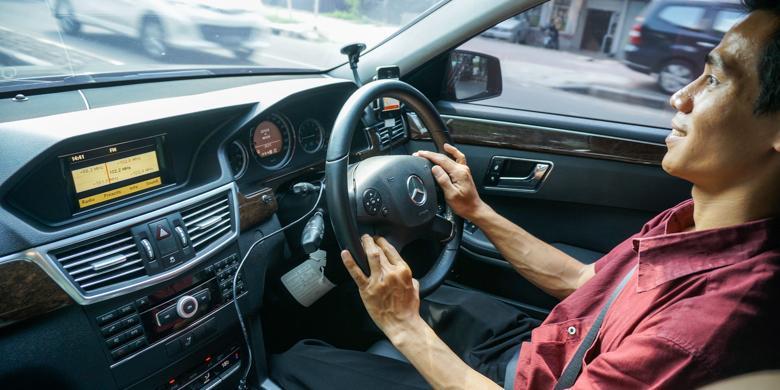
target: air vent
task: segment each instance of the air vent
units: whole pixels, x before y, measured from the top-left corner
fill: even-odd
[[[147,275],[140,254],[133,238],[129,231],[120,233],[97,239],[86,244],[82,244],[76,247],[58,252],[53,254],[55,258],[80,288],[88,292],[134,279]]]
[[[377,125],[376,132],[382,148],[384,148],[392,144],[398,140],[406,137],[406,130],[404,121],[399,117],[378,123]],[[387,126],[388,124],[392,124],[391,126]]]
[[[194,250],[197,253],[231,233],[231,211],[229,199],[226,193],[219,196],[200,203],[182,212],[182,218]]]

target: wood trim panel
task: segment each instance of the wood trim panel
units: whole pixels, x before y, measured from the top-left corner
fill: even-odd
[[[278,209],[278,204],[273,189],[269,188],[264,188],[259,191],[249,195],[245,195],[239,192],[238,194],[240,230],[244,231],[261,223],[269,219]]]
[[[458,143],[539,152],[576,156],[650,165],[660,165],[667,150],[665,145],[558,129],[488,120],[454,117],[443,115],[442,117],[449,129],[453,140]],[[421,140],[431,139],[427,131],[418,127],[410,119],[410,134],[412,139]]]
[[[0,327],[41,315],[73,303],[71,299],[42,269],[32,262],[21,260],[0,263]]]

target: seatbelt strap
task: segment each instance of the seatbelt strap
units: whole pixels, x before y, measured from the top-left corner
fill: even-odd
[[[574,385],[581,371],[584,356],[588,349],[592,346],[595,341],[607,312],[638,267],[634,267],[623,279],[613,292],[599,313],[590,329],[580,344],[569,362],[564,369],[554,388],[556,390],[562,390],[567,389]]]
[[[514,354],[511,360],[507,363],[506,368],[504,382],[504,390],[514,390],[514,384],[517,373],[517,367],[519,356],[520,351],[519,347]]]

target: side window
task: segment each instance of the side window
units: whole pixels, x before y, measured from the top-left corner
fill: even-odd
[[[715,32],[690,31],[701,26],[707,10],[714,8],[718,1],[695,0],[679,0],[672,4],[662,1],[615,0],[597,1],[552,0],[502,22],[461,45],[458,50],[480,53],[495,57],[500,61],[502,91],[500,96],[469,102],[474,104],[664,128],[669,128],[674,111],[669,105],[669,96],[701,75],[706,55],[723,36]],[[742,14],[729,9],[721,12],[714,21],[718,29],[727,30]]]
[[[676,26],[694,30],[701,30],[703,17],[706,11],[704,8],[691,6],[667,6],[659,13],[658,17],[663,20]]]
[[[717,12],[713,24],[713,30],[722,34],[729,30],[730,28],[744,17],[744,13],[733,10],[722,10]]]

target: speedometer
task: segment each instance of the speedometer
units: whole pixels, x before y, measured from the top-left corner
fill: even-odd
[[[270,169],[277,169],[282,167],[290,160],[294,146],[294,136],[292,127],[287,119],[280,114],[271,114],[254,127],[251,136],[251,141],[255,156],[258,158],[258,162],[264,167]]]
[[[298,138],[302,148],[307,153],[314,153],[320,150],[323,144],[324,137],[322,125],[317,121],[313,119],[307,119],[299,125],[298,134]]]

